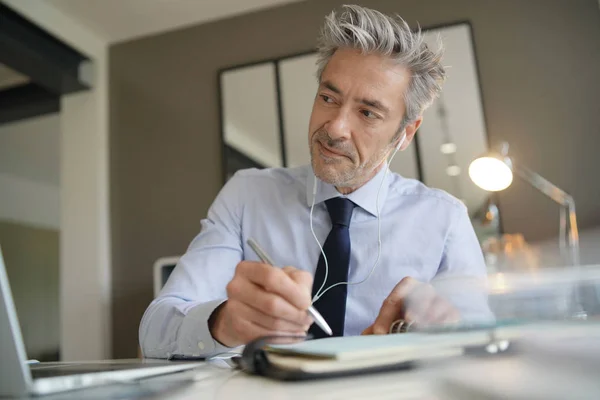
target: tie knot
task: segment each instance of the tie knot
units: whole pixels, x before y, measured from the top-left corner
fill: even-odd
[[[353,209],[354,209],[355,205],[352,201],[346,198],[341,197],[337,197],[325,201],[330,217],[333,226],[338,225],[349,227]]]

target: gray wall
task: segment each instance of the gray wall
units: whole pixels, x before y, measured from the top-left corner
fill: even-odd
[[[343,1],[318,0],[299,3],[113,46],[110,53],[111,161],[111,212],[113,260],[113,309],[114,357],[136,356],[138,323],[152,296],[151,264],[160,256],[183,253],[222,183],[219,113],[217,97],[217,72],[219,68],[305,51],[314,47],[316,35],[324,15]],[[600,141],[600,105],[598,73],[600,69],[600,14],[596,0],[373,0],[357,2],[387,12],[398,12],[414,26],[417,21],[424,27],[464,20],[472,21],[490,142],[506,139],[512,144],[515,156],[573,194],[577,201],[581,227],[600,224],[600,184],[596,154]],[[530,241],[557,233],[558,210],[553,203],[518,181],[499,197],[505,232],[523,232]]]
[[[0,242],[8,276],[28,357],[44,361],[53,361],[58,360],[60,340],[59,335],[59,234],[57,230],[32,227],[12,222],[0,221]]]

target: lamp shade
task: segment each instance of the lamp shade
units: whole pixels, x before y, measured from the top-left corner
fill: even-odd
[[[501,157],[487,156],[478,158],[471,162],[468,173],[471,179],[476,185],[487,191],[500,191],[506,189],[512,183],[513,175],[510,164]]]

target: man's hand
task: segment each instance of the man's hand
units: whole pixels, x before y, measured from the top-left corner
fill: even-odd
[[[228,300],[213,312],[209,320],[209,328],[213,337],[225,346],[233,347],[247,343],[261,336],[280,335],[305,335],[313,321],[306,311],[311,304],[312,275],[308,272],[299,270],[292,267],[278,268],[262,263],[247,261],[243,261],[238,264],[234,277],[227,286]]]
[[[460,314],[450,303],[439,296],[431,285],[420,282],[410,277],[406,277],[397,284],[390,294],[384,301],[379,314],[374,323],[362,332],[363,335],[374,334],[387,334],[392,323],[398,319],[403,319],[408,322],[412,322],[417,326],[424,326],[432,324],[451,323],[458,322],[460,318]]]

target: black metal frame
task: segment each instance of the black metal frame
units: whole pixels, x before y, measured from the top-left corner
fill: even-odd
[[[6,65],[12,69],[29,77],[31,82],[24,85],[13,87],[0,91],[0,124],[20,119],[60,111],[60,96],[66,94],[89,89],[89,85],[80,79],[80,71],[83,64],[90,62],[88,58],[26,19],[8,7],[0,3],[0,62]]]
[[[285,138],[281,92],[280,69],[280,62],[282,61],[315,53],[315,49],[278,57],[254,61],[242,64],[225,67],[218,70],[217,75],[217,86],[219,109],[220,130],[222,161],[222,171],[223,183],[227,182],[227,177],[228,173],[226,156],[227,151],[235,150],[226,144],[224,128],[225,124],[223,112],[223,96],[221,84],[221,79],[224,73],[231,71],[269,63],[274,64],[275,72],[276,105],[277,109],[280,143],[281,158],[283,166],[287,166],[287,162],[285,142]],[[258,168],[264,168],[264,166],[246,156],[251,161],[249,165]]]
[[[0,91],[0,124],[11,122],[31,117],[60,111],[60,101],[59,97],[49,92],[43,88],[35,84],[29,84],[17,86]]]
[[[273,63],[275,66],[277,101],[278,110],[282,159],[284,167],[287,166],[285,151],[285,138],[280,89],[281,85],[279,73],[279,65],[282,61],[315,53],[315,49],[305,51],[291,54],[227,67],[219,69],[217,76],[217,87],[219,99],[220,124],[222,151],[223,180],[226,181],[227,175],[225,154],[226,146],[224,129],[225,123],[223,113],[223,97],[221,85],[221,77],[226,72],[238,69],[269,63]],[[472,24],[469,20],[460,20],[455,22],[433,25],[422,29],[423,32],[439,29],[463,25],[467,25],[469,29],[474,56],[474,60],[478,83],[480,99],[482,106],[483,121],[486,131],[486,144],[489,149],[490,142],[489,131],[487,122],[479,62],[477,54],[474,30]],[[424,177],[421,156],[419,149],[419,135],[415,135],[413,140],[415,149],[418,179],[423,181]],[[497,195],[492,193],[494,200],[497,205]],[[503,232],[502,221],[500,217],[500,231]]]
[[[285,138],[285,130],[283,112],[283,106],[281,89],[280,64],[280,60],[275,63],[275,76],[276,98],[277,110],[279,126],[280,142],[280,147],[282,164],[285,168],[287,165],[287,156]]]

